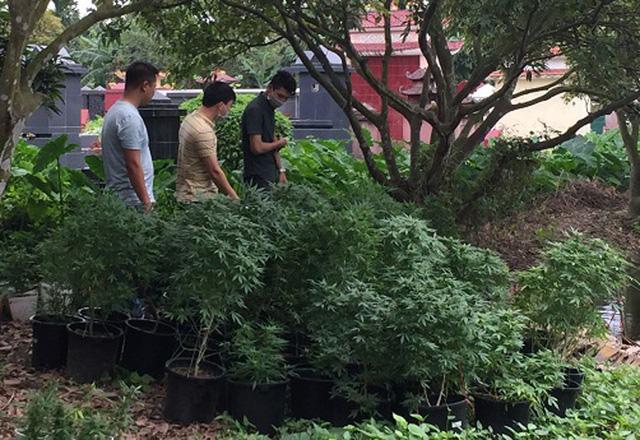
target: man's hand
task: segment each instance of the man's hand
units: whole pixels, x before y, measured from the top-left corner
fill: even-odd
[[[278,150],[279,149],[281,149],[287,146],[288,144],[288,139],[286,138],[278,138],[276,142],[279,144]]]
[[[148,214],[149,213],[151,213],[154,209],[154,204],[150,202],[144,204],[144,212]]]
[[[287,182],[286,172],[284,171],[280,171],[279,176],[279,183],[282,184],[286,184]]]

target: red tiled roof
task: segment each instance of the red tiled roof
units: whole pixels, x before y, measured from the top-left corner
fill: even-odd
[[[385,50],[385,43],[360,43],[354,42],[353,45],[357,51],[362,52],[378,52],[383,53]],[[419,45],[417,41],[400,41],[396,42],[393,42],[393,50],[395,51],[408,50],[419,49]]]
[[[358,42],[354,41],[352,44],[357,51],[363,53],[384,53],[385,49],[385,42]],[[393,41],[393,50],[397,51],[416,50],[420,48],[418,40],[409,40],[404,41]],[[463,46],[463,42],[455,41],[451,41],[448,45],[449,49],[452,53],[456,52]]]
[[[400,93],[406,96],[420,96],[422,93],[423,88],[423,84],[421,83],[417,83],[405,88],[403,87],[400,88]]]
[[[384,20],[382,15],[376,12],[371,12],[366,15],[362,21],[362,25],[364,29],[380,28],[384,28]],[[399,10],[391,12],[391,26],[396,27],[405,26],[410,19],[411,12],[404,10]]]
[[[562,68],[558,69],[551,69],[543,70],[537,73],[535,72],[531,72],[533,77],[550,76],[560,76],[564,75],[568,72],[569,68]],[[495,78],[499,78],[503,76],[502,71],[494,71],[489,77]],[[527,72],[523,72],[520,76],[526,76]]]
[[[463,41],[450,41],[449,40],[448,45],[449,50],[454,52],[457,51],[463,47],[464,43]]]
[[[414,81],[418,81],[423,79],[427,69],[425,68],[420,68],[413,72],[411,72],[406,74],[407,79]]]

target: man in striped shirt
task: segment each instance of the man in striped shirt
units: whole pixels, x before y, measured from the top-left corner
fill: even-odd
[[[204,92],[202,106],[197,110],[186,117],[181,125],[179,136],[178,166],[176,186],[176,196],[178,201],[185,203],[197,202],[211,197],[220,192],[233,199],[238,199],[237,194],[230,184],[217,159],[217,139],[215,131],[215,121],[228,115],[236,98],[235,92],[227,83],[215,82],[207,86]]]

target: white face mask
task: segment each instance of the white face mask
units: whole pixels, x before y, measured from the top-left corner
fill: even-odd
[[[268,96],[268,100],[273,107],[275,109],[276,109],[282,106],[285,102],[281,100],[274,96],[270,96],[269,98]]]
[[[227,106],[223,104],[223,106],[221,106],[225,109],[223,114],[221,110],[218,115],[218,116],[220,119],[224,119],[227,118],[230,112],[230,110]]]

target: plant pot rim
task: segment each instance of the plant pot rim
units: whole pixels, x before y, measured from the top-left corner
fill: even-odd
[[[308,366],[301,368],[296,368],[288,373],[288,379],[302,379],[307,381],[316,382],[334,382],[334,379],[332,379],[328,376],[320,374],[313,368]]]
[[[165,364],[165,370],[168,374],[172,374],[187,379],[191,380],[196,381],[206,382],[214,380],[219,380],[226,377],[226,371],[223,366],[210,361],[204,360],[200,364],[214,367],[215,371],[220,374],[209,377],[205,377],[189,376],[179,372],[175,370],[176,367],[172,365],[174,363],[183,362],[187,364],[187,365],[191,365],[192,359],[190,358],[183,358],[179,357],[177,358],[169,359]]]
[[[130,313],[121,311],[119,310],[113,310],[108,313],[111,314],[120,314],[124,316],[122,317],[127,317],[121,321],[126,321],[126,320],[131,318],[131,317]],[[91,307],[83,307],[78,309],[76,313],[82,317],[85,317],[81,315],[87,312],[87,311],[91,309]],[[96,321],[111,322],[118,322],[120,321],[109,320],[111,319],[96,319]],[[95,307],[96,310],[101,310],[104,308],[100,307]]]
[[[124,334],[123,330],[113,325],[102,322],[93,322],[101,327],[109,329],[114,334],[107,335],[101,334],[97,334],[91,335],[87,333],[81,332],[72,327],[79,325],[85,326],[83,327],[88,330],[91,321],[84,321],[68,323],[66,326],[68,331],[75,334],[75,335],[87,338],[97,339],[112,340],[116,339],[121,338]]]
[[[452,394],[451,396],[447,397],[443,403],[439,405],[427,405],[425,402],[419,405],[420,408],[432,408],[430,409],[449,407],[453,407],[468,403],[468,398],[461,394]]]
[[[159,320],[154,319],[140,318],[130,318],[125,321],[125,325],[130,328],[134,329],[143,333],[150,334],[158,336],[174,337],[176,330],[173,326]],[[159,330],[163,326],[166,331],[156,331],[154,332],[149,330],[135,325],[137,323],[150,323],[157,324]]]
[[[579,385],[574,382],[573,385],[575,386],[568,386],[562,385],[554,387],[551,391],[566,391],[570,390],[573,391],[580,390],[582,389],[582,385]]]
[[[272,387],[286,385],[290,383],[290,381],[287,377],[286,379],[280,381],[265,383],[256,383],[255,388],[266,387]],[[254,383],[251,382],[239,381],[228,378],[227,381],[231,384],[248,387],[254,388],[254,387]]]
[[[83,318],[78,316],[62,314],[40,313],[36,313],[30,317],[29,321],[33,323],[39,323],[44,324],[61,326],[65,326],[70,323],[85,322],[87,321]],[[58,320],[54,319],[58,318]]]
[[[485,393],[472,393],[472,397],[491,401],[499,403],[503,403],[513,405],[524,405],[522,404],[530,405],[531,403],[527,400],[521,400],[513,401],[500,398],[496,397],[493,395]]]
[[[10,301],[13,298],[25,298],[36,297],[40,294],[37,291],[38,287],[36,286],[25,290],[24,290],[20,292],[6,293]],[[33,291],[36,290],[35,292]]]

